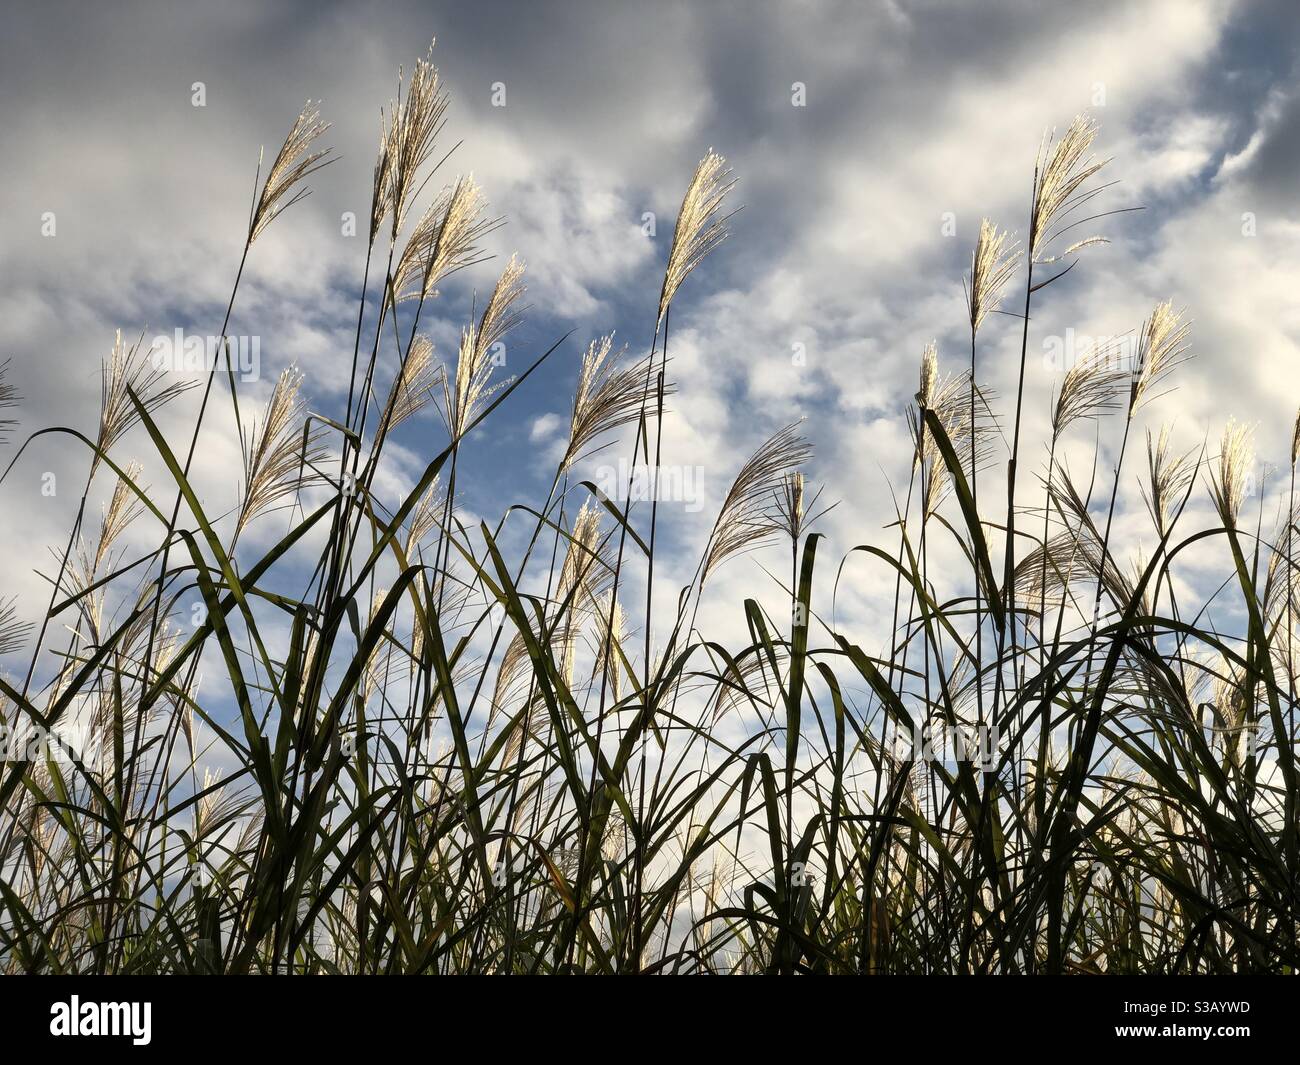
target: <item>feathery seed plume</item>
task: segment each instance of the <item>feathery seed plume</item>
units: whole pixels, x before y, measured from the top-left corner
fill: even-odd
[[[399,301],[436,298],[440,284],[448,277],[474,263],[479,255],[478,242],[499,225],[499,220],[482,217],[486,204],[482,190],[471,177],[461,177],[453,187],[439,196],[417,223],[404,249],[394,276],[394,287]]]
[[[491,348],[522,319],[522,309],[514,307],[524,292],[523,276],[524,265],[513,255],[501,276],[477,325],[472,324],[463,329],[455,376],[443,376],[443,414],[452,442],[458,441],[468,429],[486,402],[505,382],[489,386],[493,365]]]
[[[399,373],[394,380],[385,407],[385,420],[390,431],[409,418],[419,413],[435,396],[435,391],[442,383],[444,372],[443,367],[433,361],[433,343],[427,336],[418,336],[412,343]]]
[[[1088,154],[1097,133],[1097,126],[1089,116],[1078,115],[1058,142],[1046,137],[1040,149],[1031,220],[1030,256],[1034,263],[1050,263],[1091,245],[1107,243],[1104,237],[1094,236],[1075,242],[1063,251],[1050,257],[1042,254],[1070,225],[1060,225],[1075,209],[1095,197],[1105,186],[1088,189],[1082,187],[1110,161],[1096,159]]]
[[[668,308],[681,284],[694,269],[726,236],[726,217],[718,218],[724,199],[736,183],[734,179],[729,180],[732,171],[725,166],[725,160],[710,148],[698,165],[683,201],[677,220],[659,303],[657,323],[661,324]]]
[[[1110,340],[1094,346],[1081,358],[1074,361],[1066,371],[1052,412],[1052,433],[1057,437],[1072,423],[1078,420],[1095,418],[1118,406],[1120,390],[1130,376],[1119,364],[1120,341]]]
[[[376,206],[372,211],[372,228],[377,229],[383,218],[391,216],[393,241],[404,226],[413,199],[420,189],[419,172],[432,154],[436,139],[445,123],[449,98],[442,89],[438,70],[432,65],[433,42],[425,59],[418,60],[404,99],[401,85],[403,73],[399,68],[398,98],[390,103],[379,163],[376,167]]]
[[[1252,441],[1253,429],[1230,418],[1226,424],[1221,439],[1217,474],[1211,479],[1211,492],[1216,508],[1226,528],[1235,529],[1246,494],[1254,453]]]
[[[330,124],[320,122],[319,108],[309,100],[297,118],[269,171],[251,219],[248,241],[251,245],[279,214],[311,193],[309,189],[301,188],[286,200],[289,191],[311,174],[332,161],[328,157],[333,149],[313,152],[309,151],[313,142],[330,128]]]
[[[143,334],[130,348],[126,347],[118,329],[112,350],[101,366],[101,409],[97,445],[99,451],[107,452],[132,427],[139,421],[139,415],[129,393],[134,393],[143,408],[150,414],[193,386],[191,382],[180,381],[164,386],[166,373],[155,366],[142,348]],[[99,465],[100,457],[97,453],[91,467]]]
[[[967,287],[969,320],[973,332],[978,331],[987,315],[998,307],[1003,289],[1013,274],[1021,254],[1018,243],[1008,245],[1009,235],[1006,230],[999,230],[985,217],[981,222],[977,244],[972,253],[971,271]]]
[[[794,422],[779,430],[760,446],[740,470],[725,499],[710,536],[702,572],[701,582],[729,557],[758,546],[778,530],[771,511],[770,501],[785,477],[807,462],[812,452],[811,446],[798,432],[800,422]]]
[[[236,536],[258,515],[298,492],[305,485],[319,482],[319,476],[311,467],[320,463],[326,454],[318,431],[303,432],[306,410],[300,391],[304,376],[295,366],[283,371],[276,383],[262,420],[254,426],[244,456],[244,474],[240,508],[236,525]]]
[[[1139,332],[1130,392],[1129,413],[1130,417],[1138,411],[1142,405],[1157,397],[1148,395],[1152,389],[1160,385],[1170,372],[1189,357],[1187,343],[1189,324],[1181,321],[1181,313],[1174,310],[1171,301],[1164,301],[1155,307]]]
[[[604,434],[636,421],[640,415],[648,370],[647,359],[643,358],[628,367],[622,360],[627,348],[614,352],[612,348],[614,337],[610,334],[591,342],[583,358],[572,410],[568,441],[561,467],[565,469],[592,453],[594,443]],[[665,381],[664,396],[676,393],[675,383]]]

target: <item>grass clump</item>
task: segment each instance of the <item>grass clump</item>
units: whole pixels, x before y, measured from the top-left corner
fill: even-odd
[[[1117,501],[1134,426],[1188,355],[1189,325],[1169,302],[1156,306],[1129,351],[1095,350],[1068,367],[1054,392],[1045,467],[1024,471],[1022,429],[1031,310],[1100,237],[1072,233],[1101,191],[1093,123],[1081,117],[1039,154],[1024,246],[986,220],[967,277],[969,364],[945,376],[935,346],[924,351],[910,423],[915,456],[892,530],[846,555],[837,578],[894,588],[890,639],[874,653],[842,631],[814,590],[826,505],[805,478],[812,451],[797,423],[777,429],[738,470],[675,606],[654,608],[659,504],[601,493],[580,471],[593,454],[618,445],[656,477],[664,439],[672,303],[727,232],[732,174],[711,149],[689,183],[669,252],[649,351],[633,357],[603,336],[582,357],[565,444],[546,497],[473,524],[462,504],[465,453],[482,425],[535,373],[552,372],[556,342],[515,378],[501,378],[490,352],[522,317],[526,269],[512,257],[445,368],[418,326],[450,277],[478,265],[490,220],[483,191],[466,177],[426,196],[449,98],[426,59],[384,115],[346,410],[334,419],[309,412],[299,371],[285,370],[260,418],[242,415],[235,374],[208,376],[188,445],[177,451],[155,418],[180,392],[118,339],[105,366],[103,413],[95,438],[66,427],[39,432],[62,435],[85,450],[89,477],[44,616],[31,623],[0,603],[0,652],[29,656],[25,679],[0,678],[0,713],[10,753],[0,777],[0,969],[31,973],[1082,973],[1295,971],[1297,846],[1294,449],[1276,530],[1249,516],[1250,433],[1230,424],[1218,449],[1177,453],[1166,428],[1148,434],[1142,487],[1155,547],[1143,556],[1115,541]],[[303,183],[329,156],[314,146],[327,129],[309,104],[258,189],[220,336],[224,336],[254,241],[308,190]],[[734,605],[748,638],[726,647],[695,625],[710,577],[757,547],[784,554],[776,612],[755,597]],[[209,515],[189,482],[193,456],[224,388],[245,464],[236,511]],[[432,403],[445,433],[408,492],[386,503],[377,487],[390,433]],[[1017,394],[1005,404],[981,383],[984,329],[1020,277],[1024,281]],[[1113,471],[1076,484],[1057,449],[1080,422],[1122,421]],[[1197,602],[1179,568],[1191,552],[1217,552],[1224,583]],[[168,474],[153,490],[120,450],[134,428]],[[95,535],[82,528],[93,481],[113,476],[112,500]],[[140,522],[156,533],[154,549],[128,558],[113,544]],[[247,531],[289,507],[290,529],[269,545]],[[956,755],[933,757],[916,736],[955,738]],[[1210,524],[1188,527],[1204,484],[1212,501]],[[79,732],[71,755],[49,739]],[[198,683],[204,657],[221,671]],[[1242,619],[1223,632],[1211,615]]]

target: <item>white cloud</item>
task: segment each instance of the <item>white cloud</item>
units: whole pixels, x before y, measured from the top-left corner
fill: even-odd
[[[904,484],[910,454],[902,411],[913,392],[921,344],[937,338],[946,369],[964,365],[961,278],[982,213],[1021,231],[1038,136],[1089,106],[1103,87],[1100,148],[1123,183],[1105,203],[1149,209],[1099,222],[1115,243],[1089,252],[1075,272],[1036,303],[1029,358],[1050,332],[1112,332],[1135,326],[1158,298],[1189,306],[1198,358],[1152,417],[1177,419],[1187,441],[1213,436],[1228,409],[1259,418],[1261,454],[1276,455],[1294,407],[1296,230],[1286,213],[1257,204],[1258,169],[1293,108],[1286,88],[1217,102],[1226,91],[1245,92],[1217,60],[1238,9],[1209,1],[1045,10],[1016,3],[983,6],[978,19],[930,3],[868,10],[811,4],[755,8],[742,24],[704,9],[671,11],[652,26],[635,11],[526,13],[484,35],[480,15],[448,12],[439,27],[414,9],[291,35],[251,7],[225,39],[260,41],[212,63],[204,26],[151,27],[139,43],[108,27],[98,50],[82,51],[61,26],[38,27],[74,59],[34,113],[13,125],[0,169],[0,205],[20,235],[0,249],[9,283],[0,304],[26,427],[94,422],[99,360],[116,326],[163,329],[184,321],[215,332],[230,289],[258,143],[274,144],[305,95],[323,96],[341,161],[317,176],[315,196],[286,214],[253,249],[231,331],[261,334],[267,375],[296,360],[317,404],[332,410],[345,395],[365,247],[340,233],[339,214],[367,204],[377,107],[392,91],[391,68],[423,51],[412,42],[439,31],[438,59],[454,96],[446,145],[464,140],[443,171],[472,170],[507,223],[489,249],[525,258],[534,318],[578,328],[576,343],[617,326],[623,336],[648,337],[676,208],[694,162],[713,143],[741,177],[731,239],[685,284],[672,320],[670,373],[678,381],[664,442],[665,462],[705,465],[705,493],[716,504],[747,453],[777,426],[800,415],[820,451],[812,472],[842,504],[826,521],[835,558],[880,532],[894,517],[888,483]],[[60,516],[31,497],[29,464],[0,488],[13,518],[0,533],[0,550],[23,561],[10,582],[28,607],[41,595],[25,545],[57,542]],[[517,400],[521,442],[552,442],[567,403],[572,360],[557,363]],[[471,293],[490,287],[497,261],[459,278],[421,325],[451,359]],[[666,509],[662,603],[672,604],[708,528]],[[1019,354],[1015,319],[991,321],[979,350],[981,373],[1010,401]],[[195,474],[212,500],[232,500],[239,454],[217,428],[205,434]],[[392,499],[427,461],[428,439],[407,436],[381,489]],[[1031,361],[1026,396],[1027,435],[1041,431],[1053,378]],[[543,447],[482,486],[505,506],[548,451]],[[847,582],[840,600],[857,619],[880,623],[871,583]],[[757,570],[736,562],[716,593],[749,587]],[[42,241],[36,219],[44,208],[60,211],[59,237]],[[209,83],[209,109],[190,108],[187,87],[200,75]],[[510,88],[507,108],[491,108],[487,86],[501,78]],[[166,59],[155,68],[122,61],[137,46]],[[789,85],[807,82],[809,107],[790,107]],[[10,47],[4,69],[40,75]],[[1241,213],[1259,212],[1258,236],[1242,237]],[[641,232],[645,211],[656,212],[656,239]],[[956,215],[956,237],[941,235],[943,212]],[[218,388],[214,417],[226,417],[228,402]],[[733,609],[719,605],[719,623],[737,624]],[[168,429],[186,440],[179,407]],[[75,481],[76,456],[58,455]]]

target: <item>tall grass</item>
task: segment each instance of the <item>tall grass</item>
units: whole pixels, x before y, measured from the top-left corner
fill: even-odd
[[[1188,327],[1170,303],[1157,306],[1128,349],[1099,348],[1068,367],[1053,394],[1046,465],[1030,472],[1022,431],[1033,308],[1098,238],[1070,232],[1100,221],[1093,124],[1081,118],[1039,154],[1024,246],[986,221],[971,257],[968,366],[946,377],[933,346],[924,352],[911,424],[915,460],[891,530],[864,534],[839,563],[837,582],[893,587],[893,628],[883,649],[870,651],[838,629],[813,587],[830,546],[814,528],[829,508],[804,479],[811,452],[797,423],[779,429],[738,469],[676,605],[654,607],[657,505],[607,496],[582,473],[594,452],[628,446],[633,464],[657,468],[668,431],[671,305],[725,233],[733,179],[711,150],[690,182],[669,251],[650,349],[632,358],[601,337],[582,356],[565,447],[545,498],[515,504],[493,525],[464,510],[465,454],[531,376],[558,373],[560,341],[502,380],[490,352],[522,316],[525,267],[512,258],[443,367],[419,328],[449,276],[480,265],[489,219],[478,185],[461,177],[419,204],[437,162],[448,95],[426,59],[384,114],[345,411],[309,415],[298,371],[284,371],[264,411],[253,410],[233,374],[208,377],[191,437],[179,452],[155,419],[181,390],[119,340],[106,364],[98,433],[57,426],[28,437],[4,477],[46,436],[83,449],[88,482],[43,616],[27,621],[0,607],[0,650],[23,658],[24,680],[0,678],[8,755],[0,781],[0,966],[12,973],[325,973],[1047,973],[1294,971],[1298,959],[1294,483],[1300,423],[1276,529],[1248,513],[1249,434],[1230,425],[1219,445],[1178,454],[1167,431],[1147,432],[1143,488],[1155,548],[1138,561],[1113,520],[1141,421],[1189,350]],[[220,335],[224,337],[256,239],[305,193],[326,127],[309,104],[258,189]],[[790,610],[735,603],[747,637],[724,645],[695,624],[712,576],[758,547],[785,559],[776,579]],[[245,456],[238,507],[223,516],[206,513],[189,478],[201,430],[235,433]],[[408,492],[387,503],[378,487],[391,432],[432,404],[446,432]],[[1016,278],[1023,279],[1017,394],[1006,406],[979,382],[991,349],[979,340]],[[1107,419],[1121,437],[1113,467],[1077,484],[1060,456],[1079,425]],[[1199,599],[1184,569],[1190,556],[1217,558],[1223,584]],[[169,479],[147,488],[122,439],[145,440]],[[139,522],[157,532],[155,549],[129,558],[113,544]],[[86,499],[108,479],[112,496],[97,529],[86,525]],[[936,756],[912,740],[921,729],[969,743]],[[1215,520],[1190,527],[1192,496],[1209,489]],[[991,465],[1006,462],[1005,511],[987,485]],[[277,540],[265,522],[288,507],[294,520]],[[1211,615],[1243,619],[1223,632]]]

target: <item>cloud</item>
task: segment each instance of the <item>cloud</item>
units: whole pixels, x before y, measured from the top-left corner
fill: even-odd
[[[895,515],[889,485],[905,486],[911,451],[902,414],[914,391],[920,347],[935,338],[947,370],[966,365],[961,283],[982,214],[1023,233],[1034,156],[1042,133],[1091,107],[1116,179],[1105,208],[1147,208],[1097,222],[1111,240],[1038,300],[1030,333],[1025,432],[1037,441],[1055,379],[1040,361],[1043,339],[1071,329],[1095,335],[1135,327],[1158,298],[1189,306],[1198,358],[1151,417],[1176,421],[1187,441],[1213,437],[1226,410],[1259,417],[1261,454],[1276,454],[1294,404],[1296,222],[1292,191],[1300,110],[1285,54],[1297,34],[1283,7],[1252,10],[1218,0],[1071,6],[1008,0],[962,9],[939,3],[864,5],[837,3],[672,6],[649,16],[637,6],[398,4],[361,12],[344,5],[272,11],[251,3],[154,18],[150,7],[87,9],[73,22],[52,5],[18,11],[0,49],[0,90],[15,104],[0,165],[0,208],[13,231],[0,248],[0,328],[23,403],[23,426],[94,423],[99,363],[115,328],[219,330],[236,268],[259,145],[273,152],[304,98],[321,98],[340,159],[313,179],[314,194],[277,221],[249,256],[231,332],[260,335],[266,379],[296,361],[321,413],[342,413],[354,349],[369,355],[354,319],[365,259],[364,239],[344,236],[342,216],[367,210],[379,106],[394,93],[393,68],[422,54],[428,37],[453,98],[440,181],[471,170],[508,224],[492,236],[490,262],[456,279],[421,323],[446,361],[509,250],[528,262],[530,324],[508,339],[510,369],[572,328],[571,349],[611,329],[645,347],[676,211],[694,163],[712,144],[741,178],[731,237],[682,288],[669,335],[670,373],[680,386],[670,405],[664,461],[705,468],[704,493],[716,504],[744,457],[777,426],[800,416],[819,451],[811,475],[844,503],[825,522],[839,555],[882,534]],[[476,510],[497,512],[537,486],[537,462],[568,409],[576,360],[567,347],[504,408],[469,491]],[[34,495],[32,472],[58,463],[73,483],[84,456],[39,449],[0,489],[10,517],[0,538],[26,609],[42,595],[29,544],[56,543],[70,500],[49,506]],[[1019,363],[1019,323],[1007,316],[990,323],[979,349],[979,374],[1011,402]],[[690,572],[707,527],[665,507],[665,608]],[[213,501],[232,500],[240,456],[218,420],[198,451],[196,477]],[[438,442],[435,421],[411,427],[386,494],[413,480]],[[883,614],[868,588],[848,582],[840,597],[853,622],[878,627]],[[745,561],[733,563],[714,594],[751,586],[776,587]],[[178,405],[165,422],[179,441],[194,407]],[[42,212],[57,213],[58,236],[41,237]],[[190,105],[196,81],[206,83],[207,107]],[[1243,212],[1257,214],[1256,236],[1243,235]],[[805,85],[807,107],[792,106],[793,83]],[[507,86],[506,107],[493,107],[494,83]],[[228,401],[218,387],[214,418],[225,418]]]
[[[529,433],[529,441],[538,442],[551,439],[562,424],[561,418],[556,414],[548,413],[533,420]]]

